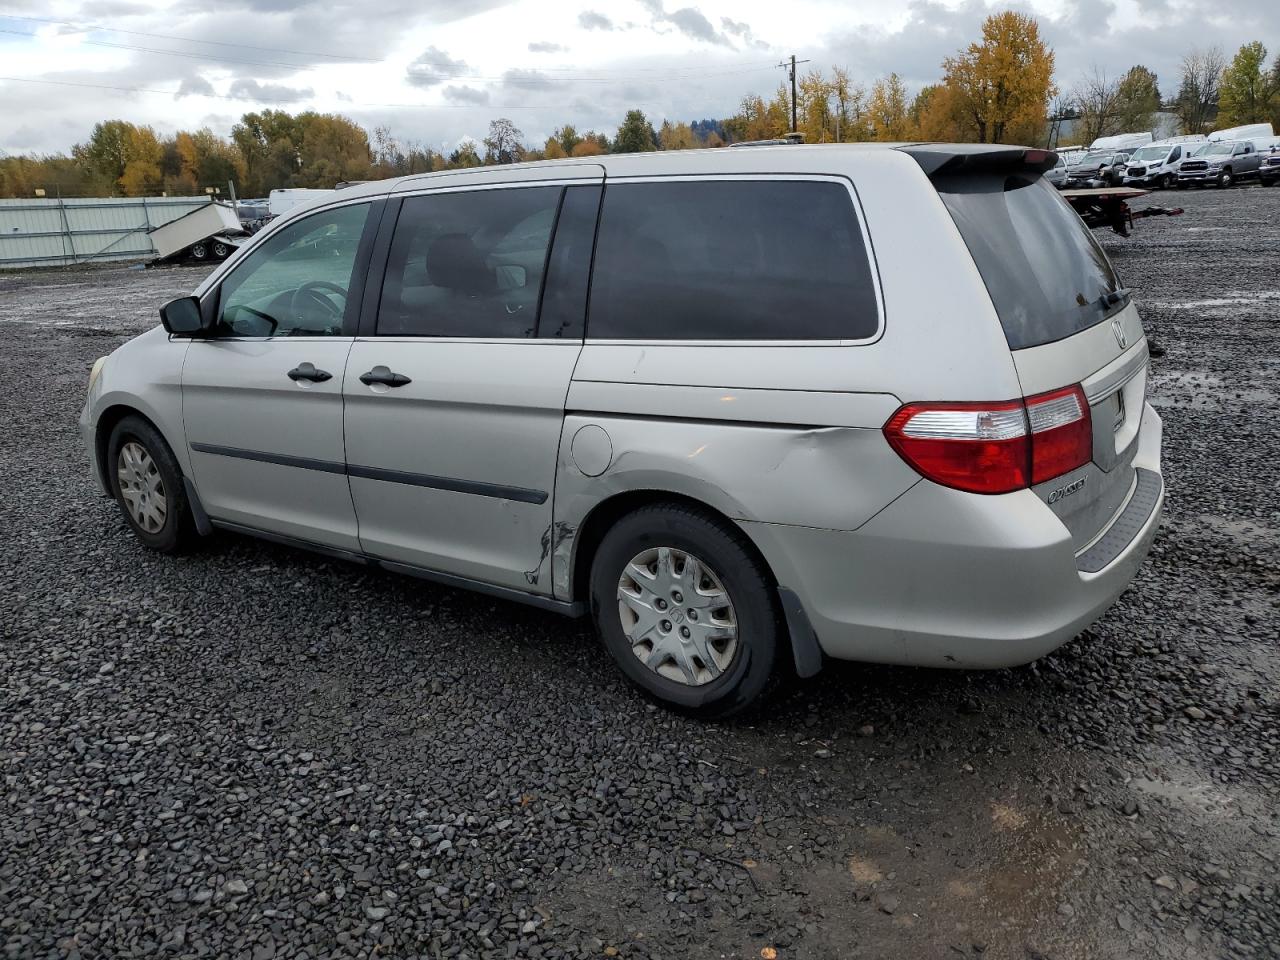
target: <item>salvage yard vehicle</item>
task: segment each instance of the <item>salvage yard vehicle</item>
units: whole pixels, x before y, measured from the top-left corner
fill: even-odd
[[[1205,138],[1199,134],[1185,137],[1175,137],[1139,148],[1129,157],[1122,183],[1127,186],[1156,186],[1166,189],[1176,187],[1179,163],[1186,157],[1188,151],[1205,142]]]
[[[1066,188],[1101,186],[1118,186],[1122,183],[1129,156],[1128,152],[1102,151],[1090,151],[1068,168],[1065,184]]]
[[[1280,181],[1280,144],[1270,151],[1260,156],[1259,178],[1262,186],[1269,187]]]
[[[179,259],[185,258],[197,261],[226,259],[244,240],[249,232],[243,225],[233,205],[215,201],[211,201],[186,214],[151,230],[148,235],[156,251],[156,260]]]
[[[1215,141],[1204,146],[1179,165],[1177,187],[1215,185],[1223,188],[1231,186],[1237,182],[1259,176],[1262,157],[1251,140],[1238,141]]]
[[[961,668],[1025,664],[1054,650],[1099,617],[1130,583],[1154,538],[1163,503],[1160,418],[1146,400],[1148,348],[1136,306],[1098,242],[1044,177],[1055,154],[1016,146],[858,144],[616,155],[421,175],[352,187],[274,221],[187,296],[162,308],[162,324],[94,363],[80,427],[94,473],[142,544],[170,553],[219,527],[572,615],[589,614],[622,673],[653,698],[701,716],[726,716],[756,701],[785,660],[807,677],[828,658]]]

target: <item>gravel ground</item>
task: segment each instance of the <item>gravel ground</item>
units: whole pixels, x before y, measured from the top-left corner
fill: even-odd
[[[584,627],[540,612],[226,535],[186,559],[155,557],[138,546],[89,480],[74,428],[91,360],[153,323],[157,305],[197,283],[196,268],[0,274],[0,522],[6,547],[0,558],[0,941],[7,957],[766,957],[919,957],[1280,958],[1280,670],[1278,647],[1280,437],[1274,427],[1280,355],[1280,189],[1177,193],[1185,217],[1142,223],[1129,241],[1103,234],[1164,353],[1154,361],[1153,399],[1165,419],[1168,515],[1149,562],[1116,607],[1074,642],[1029,668],[981,674],[835,665],[734,725],[697,724],[656,709],[626,688]]]

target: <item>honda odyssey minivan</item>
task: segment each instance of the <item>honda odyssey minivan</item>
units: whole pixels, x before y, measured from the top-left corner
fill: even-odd
[[[730,714],[755,700],[784,665],[808,677],[828,658],[960,668],[1021,665],[1054,650],[1100,616],[1131,581],[1154,536],[1162,506],[1161,420],[1146,400],[1149,353],[1137,310],[1102,248],[1044,177],[1056,155],[1026,148],[921,144],[762,147],[584,158],[414,176],[343,189],[277,219],[212,272],[194,293],[164,306],[161,325],[94,363],[80,426],[95,475],[144,545],[175,552],[218,527],[594,620],[604,646],[630,681],[667,704],[705,716]]]

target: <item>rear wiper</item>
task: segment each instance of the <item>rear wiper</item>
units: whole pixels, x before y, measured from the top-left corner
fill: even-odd
[[[1131,299],[1131,289],[1122,287],[1115,290],[1104,293],[1100,299],[1105,308],[1113,307],[1119,304],[1126,303]]]

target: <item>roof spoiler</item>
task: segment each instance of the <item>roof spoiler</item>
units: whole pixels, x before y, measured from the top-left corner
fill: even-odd
[[[1031,148],[973,144],[914,144],[897,148],[916,160],[926,175],[932,177],[961,174],[1018,173],[1043,173],[1053,168],[1059,157],[1053,150]]]

